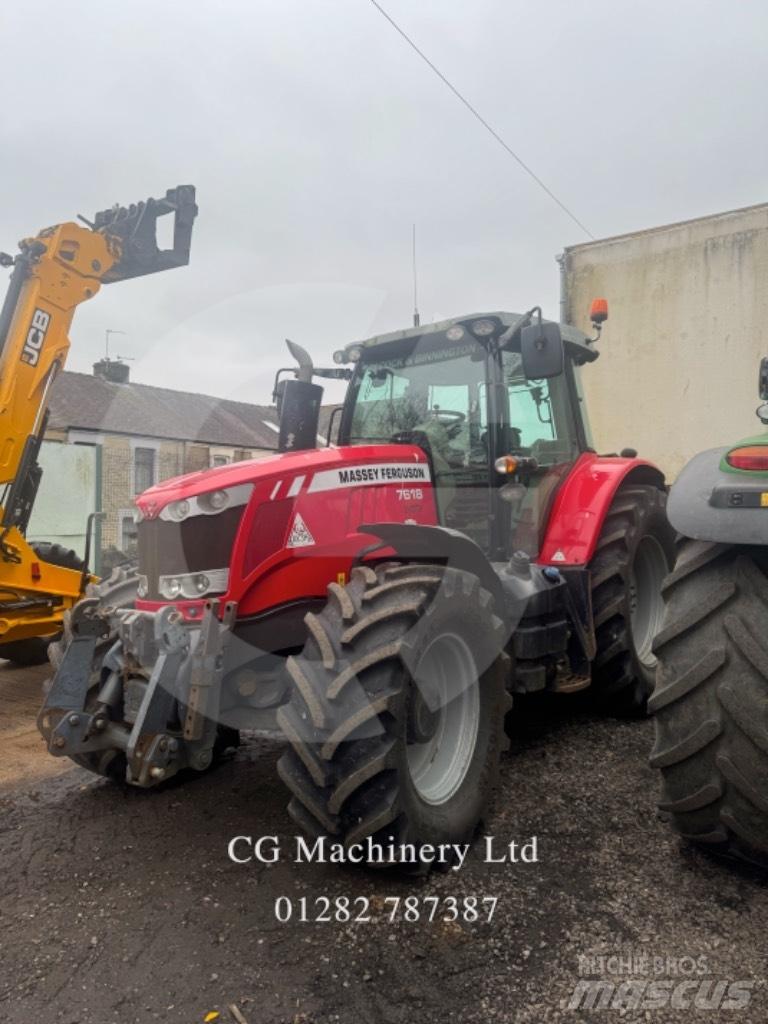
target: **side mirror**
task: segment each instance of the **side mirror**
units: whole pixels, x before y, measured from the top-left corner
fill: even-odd
[[[275,403],[278,420],[282,413],[283,397],[285,386],[285,381],[280,379],[275,385],[273,395],[273,399]]]
[[[317,447],[319,415],[324,388],[313,383],[294,379],[288,379],[281,382],[282,387],[279,399],[279,425],[278,450],[282,452],[313,449]]]
[[[768,357],[763,357],[760,364],[759,377],[759,398],[763,401],[768,401]]]
[[[523,372],[527,380],[535,380],[551,378],[562,374],[564,367],[564,347],[559,325],[555,323],[547,323],[539,322],[521,329],[520,345]]]

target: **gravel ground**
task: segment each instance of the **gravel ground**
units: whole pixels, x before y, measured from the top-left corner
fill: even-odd
[[[227,859],[227,844],[234,835],[277,835],[291,854],[294,834],[275,770],[279,746],[251,738],[231,761],[205,776],[152,793],[121,790],[45,753],[33,727],[41,671],[0,673],[0,1019],[5,1024],[105,1024],[157,1020],[193,1024],[216,1012],[226,1024],[394,1024],[442,1022],[656,1021],[717,1020],[762,1024],[768,1017],[765,975],[768,940],[768,892],[761,878],[719,864],[679,844],[653,810],[656,780],[646,764],[653,726],[594,719],[572,698],[528,707],[514,716],[512,752],[504,760],[502,784],[488,831],[499,846],[538,835],[538,863],[488,865],[476,847],[461,870],[408,881],[380,873],[316,864],[235,865]],[[704,980],[704,996],[717,981],[751,983],[749,1005],[742,1010],[572,1010],[567,1007],[581,976],[617,982]],[[387,921],[385,899],[409,896],[498,896],[498,906],[491,923]],[[354,924],[277,922],[273,911],[276,897],[368,896],[373,920]],[[589,961],[604,954],[622,961]]]

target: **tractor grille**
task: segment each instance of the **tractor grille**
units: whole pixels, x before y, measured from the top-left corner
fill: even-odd
[[[178,523],[157,519],[144,520],[138,524],[138,544],[139,572],[147,578],[147,599],[162,600],[158,588],[159,577],[180,575],[229,568],[235,536],[245,507],[241,505],[227,509],[216,515],[198,515]]]

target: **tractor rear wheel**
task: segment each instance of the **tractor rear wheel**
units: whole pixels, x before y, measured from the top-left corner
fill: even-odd
[[[593,696],[602,710],[623,716],[643,716],[646,712],[648,699],[654,688],[657,663],[652,641],[660,628],[664,612],[662,584],[675,562],[675,534],[666,517],[666,495],[655,486],[630,484],[619,488],[607,515],[589,568],[592,576],[592,599],[597,645],[592,674]]]
[[[768,867],[768,548],[720,545],[688,540],[683,545],[677,567],[664,588],[667,606],[663,627],[656,644],[661,668],[658,687],[650,703],[656,726],[656,741],[650,764],[662,772],[661,810],[670,813],[673,826],[681,835],[721,854]]]
[[[20,667],[24,667],[45,664],[48,659],[48,648],[52,641],[56,639],[56,634],[45,637],[33,637],[0,644],[0,657],[8,660]],[[38,542],[31,545],[40,560],[56,566],[82,572],[85,564],[75,551],[57,543],[45,542]]]
[[[318,615],[307,615],[308,638],[303,653],[286,664],[293,688],[290,699],[277,716],[290,747],[279,762],[279,774],[293,795],[288,811],[302,829],[314,837],[323,835],[348,847],[365,840],[386,845],[470,842],[485,813],[498,776],[500,752],[505,748],[504,719],[512,700],[507,695],[508,658],[503,651],[506,638],[503,622],[493,613],[491,596],[473,574],[432,565],[390,564],[354,569],[348,586],[330,584],[328,605]]]

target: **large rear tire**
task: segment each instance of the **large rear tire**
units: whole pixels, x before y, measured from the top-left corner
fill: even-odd
[[[503,651],[506,637],[503,622],[493,613],[491,596],[470,573],[428,565],[391,565],[356,568],[347,587],[331,584],[328,605],[317,615],[307,615],[308,638],[302,655],[288,660],[287,668],[293,684],[290,700],[278,713],[278,720],[291,746],[279,763],[279,774],[293,795],[288,811],[300,827],[312,836],[328,836],[346,846],[371,838],[372,843],[422,845],[471,841],[486,811],[497,779],[500,753],[505,748],[504,719],[511,702],[506,691],[508,660]]]
[[[0,644],[0,658],[6,659],[21,667],[26,667],[45,664],[48,659],[48,647],[56,638],[56,634],[45,637],[34,637]],[[45,542],[38,542],[31,545],[40,560],[57,566],[83,572],[84,562],[75,551],[57,543]]]
[[[629,484],[619,488],[605,520],[590,567],[592,578],[592,599],[597,645],[592,675],[593,697],[602,710],[621,716],[643,716],[646,712],[648,699],[654,688],[657,664],[652,642],[661,625],[664,611],[662,584],[675,561],[675,534],[666,516],[666,494],[654,486]]]
[[[678,565],[665,587],[667,606],[663,627],[655,645],[660,664],[658,687],[650,703],[656,726],[656,741],[650,763],[662,773],[661,809],[670,814],[673,827],[683,836],[715,852],[768,867],[768,548],[729,546],[687,540],[682,547]]]

